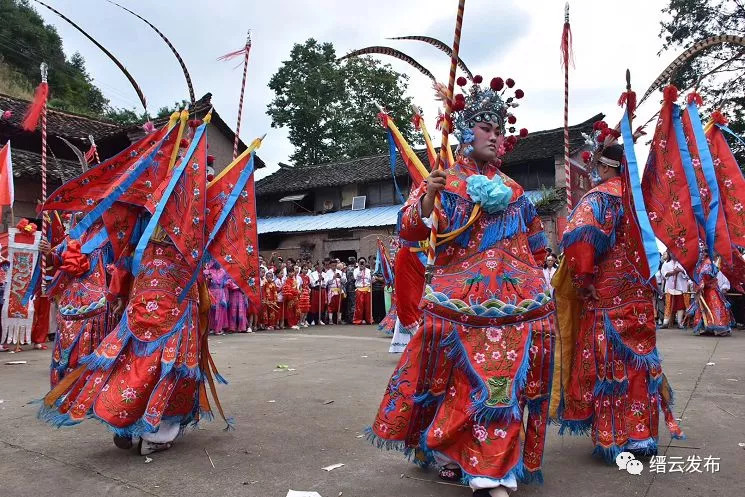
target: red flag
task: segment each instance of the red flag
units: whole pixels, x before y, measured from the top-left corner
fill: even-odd
[[[159,225],[164,229],[191,267],[196,269],[201,261],[206,241],[206,221],[205,217],[206,199],[207,139],[206,124],[202,124],[198,129],[188,151],[181,164],[177,165],[172,171],[176,172],[180,167],[185,166],[182,173],[165,203]],[[167,159],[161,166],[167,169]]]
[[[64,184],[49,196],[42,209],[46,210],[77,211],[88,212],[94,209],[110,192],[112,188],[132,166],[161,142],[168,132],[169,126],[165,126],[152,134],[144,137],[113,157],[90,169],[76,178]],[[153,187],[157,189],[157,182]]]
[[[739,246],[745,247],[745,196],[745,179],[727,142],[722,132],[717,126],[713,124],[707,133],[708,140],[719,187],[720,195],[720,210],[724,212],[729,233],[732,243]]]
[[[13,173],[10,142],[9,140],[0,150],[0,206],[12,206],[14,201],[14,192]]]
[[[683,266],[689,275],[693,275],[698,258],[698,227],[693,212],[690,195],[681,159],[673,123],[673,109],[678,91],[670,85],[664,92],[665,98],[658,120],[648,161],[644,171],[642,182],[642,190],[651,225],[655,234]]]
[[[137,223],[138,217],[142,210],[139,206],[120,202],[115,202],[112,206],[103,213],[102,218],[103,223],[106,228],[111,245],[113,250],[114,260],[118,260],[130,243],[132,233]]]
[[[695,172],[704,215],[707,220],[710,212],[710,202],[712,198],[712,192],[708,185],[703,169],[701,161],[701,153],[698,148],[688,110],[686,110],[682,116],[683,127]],[[720,205],[716,222],[716,234],[714,240],[714,251],[720,255],[727,263],[731,263],[731,242],[724,209]],[[720,186],[720,198],[722,193]]]
[[[260,303],[259,261],[253,164],[253,155],[251,151],[258,147],[260,140],[256,140],[209,185],[207,203],[208,212],[207,221],[208,229],[212,232],[221,217],[225,217],[224,222],[217,232],[208,250],[211,255],[228,273],[244,293],[254,309],[259,309]],[[223,208],[229,208],[231,192],[238,195],[228,213],[223,213]],[[238,191],[237,185],[245,181],[245,186]]]

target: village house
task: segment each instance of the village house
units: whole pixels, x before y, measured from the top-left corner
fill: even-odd
[[[343,260],[350,256],[369,256],[375,253],[378,237],[385,241],[394,234],[402,201],[397,191],[406,196],[411,185],[407,171],[399,155],[394,169],[390,166],[390,157],[386,154],[327,164],[290,166],[281,163],[277,172],[257,182],[256,188],[259,243],[261,254],[268,258],[273,251],[285,257],[309,257],[316,261],[330,255]],[[555,249],[566,222],[566,209],[563,128],[532,132],[504,159],[503,171],[524,187],[543,219],[550,246]],[[593,123],[604,116],[600,114],[570,128],[572,194],[575,204],[589,188],[589,176],[579,156],[586,147],[582,134],[591,132]],[[418,154],[423,163],[427,164],[426,153],[421,149]]]

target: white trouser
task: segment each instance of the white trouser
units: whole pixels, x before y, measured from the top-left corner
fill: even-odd
[[[166,443],[171,442],[178,436],[180,429],[180,424],[177,422],[162,420],[159,426],[158,431],[154,432],[143,433],[142,438],[148,442],[157,443]]]

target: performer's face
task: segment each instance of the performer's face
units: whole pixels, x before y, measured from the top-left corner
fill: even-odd
[[[480,122],[472,130],[474,134],[474,139],[471,145],[474,149],[471,153],[471,158],[478,163],[490,163],[497,159],[499,149],[504,139],[497,124],[486,122]]]

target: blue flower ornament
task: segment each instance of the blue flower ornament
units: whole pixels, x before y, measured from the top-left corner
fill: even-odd
[[[511,200],[513,193],[511,188],[505,184],[500,176],[496,175],[491,179],[483,175],[474,175],[467,178],[467,192],[473,202],[481,205],[482,209],[488,213],[492,214],[503,211],[507,208]]]

